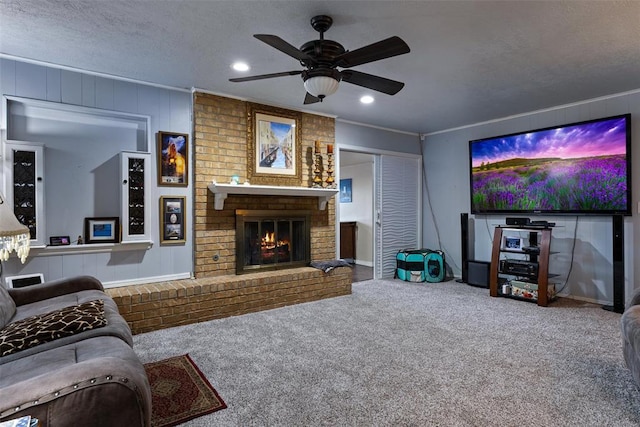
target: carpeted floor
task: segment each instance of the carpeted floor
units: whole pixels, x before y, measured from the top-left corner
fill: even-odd
[[[188,354],[187,354],[145,364],[145,370],[150,383],[152,396],[152,408],[151,427],[169,427],[178,425],[192,419],[226,408],[226,404],[220,397],[216,391]]]
[[[185,423],[189,426],[518,426],[640,426],[640,391],[625,366],[621,352],[620,315],[589,304],[564,299],[545,308],[530,303],[488,296],[488,290],[459,283],[416,284],[390,280],[373,280],[354,284],[352,295],[138,335],[134,336],[134,348],[144,363],[189,352],[207,377],[215,379],[216,388],[224,398],[229,408]]]

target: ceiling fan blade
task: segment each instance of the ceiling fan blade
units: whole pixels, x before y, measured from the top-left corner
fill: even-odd
[[[389,38],[355,50],[346,52],[335,59],[334,63],[338,66],[345,68],[349,68],[355,66],[399,55],[409,53],[411,48],[399,37],[394,36]]]
[[[234,78],[228,80],[234,82],[245,82],[249,81],[265,79],[277,77],[296,75],[302,74],[302,70],[295,70],[297,71],[292,71],[276,73],[267,74],[251,76],[239,78]]]
[[[320,102],[322,101],[318,98],[312,95],[307,92],[305,96],[304,103],[305,105],[315,103]]]
[[[404,87],[404,83],[389,79],[373,75],[352,70],[341,70],[342,81],[364,87],[391,95],[394,95]]]
[[[271,46],[292,57],[301,61],[306,61],[312,59],[306,54],[284,40],[278,36],[265,34],[255,34],[254,37]]]

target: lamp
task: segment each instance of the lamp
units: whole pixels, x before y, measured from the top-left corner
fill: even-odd
[[[314,69],[303,72],[302,78],[303,76],[305,90],[311,95],[322,100],[327,96],[334,94],[337,90],[341,79],[340,73],[334,69]]]
[[[8,203],[5,203],[6,199],[0,193],[0,261],[7,261],[11,252],[15,251],[23,264],[25,262],[30,250],[30,232],[28,228],[19,222]]]
[[[320,99],[321,99],[336,92],[339,86],[339,82],[331,77],[321,76],[316,77],[312,77],[308,79],[304,82],[304,86],[307,92],[312,95]]]

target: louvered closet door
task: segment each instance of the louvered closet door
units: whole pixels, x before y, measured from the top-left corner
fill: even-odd
[[[377,158],[376,167],[376,180],[377,185],[376,200],[377,215],[376,222],[376,241],[377,249],[375,270],[377,278],[393,278],[396,266],[395,256],[399,250],[410,248],[420,248],[422,243],[421,234],[422,223],[421,208],[421,185],[422,179],[420,159],[415,157],[404,157],[388,155],[381,155]]]

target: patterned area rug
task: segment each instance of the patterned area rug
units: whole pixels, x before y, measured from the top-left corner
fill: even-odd
[[[152,427],[167,427],[174,426],[203,415],[228,407],[189,356],[185,354],[160,361],[144,364],[151,387],[152,399],[152,418],[151,423]]]

